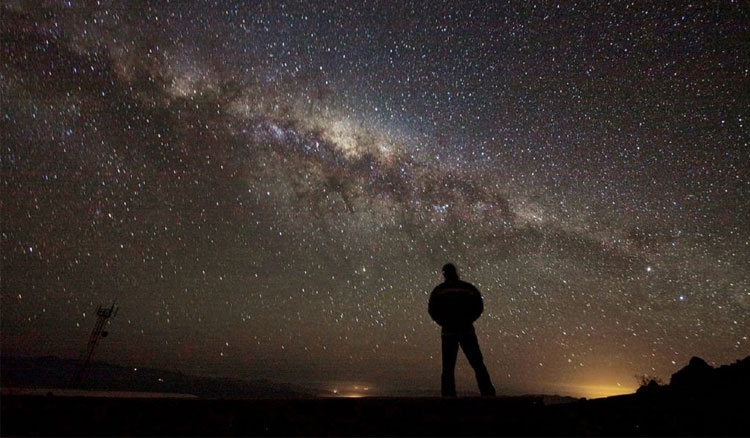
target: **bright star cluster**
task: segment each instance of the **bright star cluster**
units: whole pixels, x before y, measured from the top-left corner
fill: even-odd
[[[261,378],[331,388],[348,381],[382,394],[439,388],[440,330],[426,313],[428,293],[441,281],[440,266],[449,261],[484,294],[485,314],[475,323],[485,360],[499,392],[552,392],[585,395],[588,387],[636,387],[635,373],[667,378],[696,354],[718,366],[750,354],[750,150],[747,124],[750,105],[750,11],[739,2],[649,3],[638,2],[270,1],[7,2],[1,7],[0,112],[2,196],[0,275],[3,355],[76,357],[86,343],[98,305],[115,302],[121,308],[95,358],[121,364],[173,369],[193,374]],[[459,361],[459,387],[475,390],[468,363]]]

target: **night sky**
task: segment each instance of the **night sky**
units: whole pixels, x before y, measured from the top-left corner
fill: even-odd
[[[1,8],[0,107],[2,355],[78,357],[96,320],[96,306],[117,302],[120,310],[95,354],[97,360],[197,374],[269,379],[330,389],[362,387],[379,394],[440,389],[440,329],[427,315],[427,300],[445,262],[455,262],[462,278],[475,284],[484,296],[485,312],[475,325],[486,362],[499,393],[540,392],[592,396],[633,391],[640,373],[666,380],[696,354],[716,366],[750,355],[750,10],[744,2],[480,2],[427,1],[278,1],[144,2],[6,1]],[[464,356],[458,362],[458,391],[478,391]]]

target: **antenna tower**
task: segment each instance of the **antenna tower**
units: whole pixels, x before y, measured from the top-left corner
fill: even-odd
[[[97,311],[97,320],[89,338],[86,350],[82,352],[75,373],[71,382],[71,387],[79,387],[84,381],[94,350],[100,339],[107,336],[108,332],[103,329],[108,319],[113,318],[117,313],[119,309],[114,303],[109,307],[98,306]]]

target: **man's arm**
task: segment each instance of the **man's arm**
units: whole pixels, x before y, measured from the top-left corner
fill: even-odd
[[[473,311],[473,315],[474,320],[478,319],[483,312],[484,308],[482,295],[476,287],[472,285],[472,290],[474,297],[472,309]]]

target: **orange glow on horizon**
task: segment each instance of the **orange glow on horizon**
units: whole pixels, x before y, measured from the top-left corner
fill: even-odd
[[[634,393],[637,388],[620,385],[602,384],[586,384],[582,385],[574,385],[573,387],[578,389],[582,394],[583,397],[590,398],[601,398]]]
[[[638,385],[627,385],[619,382],[613,383],[605,381],[600,383],[580,383],[554,384],[550,385],[555,391],[559,391],[561,395],[567,395],[575,397],[584,397],[588,399],[603,398],[619,395],[631,394],[636,391]]]

